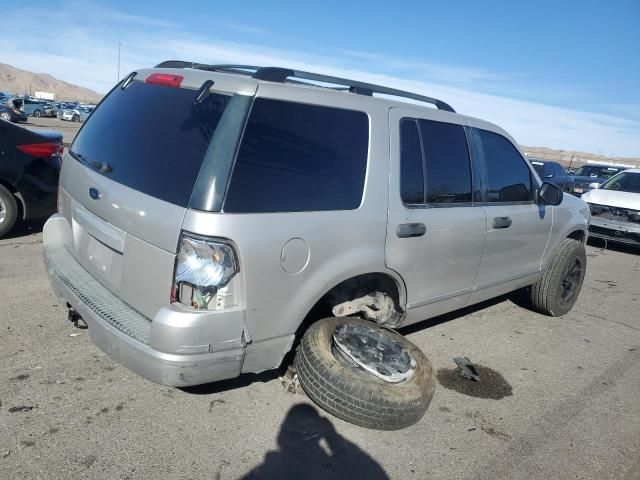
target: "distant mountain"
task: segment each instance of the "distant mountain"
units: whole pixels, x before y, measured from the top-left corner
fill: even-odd
[[[35,73],[19,69],[7,64],[0,63],[0,91],[7,91],[16,94],[28,94],[33,95],[37,91],[52,92],[56,94],[56,99],[60,100],[79,101],[89,103],[97,103],[104,96],[92,90],[65,82],[45,73]]]
[[[572,165],[574,167],[587,163],[597,163],[618,165],[637,168],[640,167],[640,158],[636,157],[610,157],[602,155],[577,151],[557,150],[544,147],[532,147],[520,145],[523,151],[531,158],[556,161],[566,166]]]

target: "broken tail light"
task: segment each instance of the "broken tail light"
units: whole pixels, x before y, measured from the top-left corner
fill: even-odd
[[[210,239],[184,233],[181,237],[177,258],[171,299],[195,310],[212,310],[230,308],[238,306],[238,287],[235,279],[239,269],[234,249],[228,244],[218,240]]]

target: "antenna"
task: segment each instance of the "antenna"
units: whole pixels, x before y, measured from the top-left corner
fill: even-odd
[[[565,191],[565,188],[567,180],[570,175],[568,172],[566,176],[562,186],[562,190]],[[570,161],[569,165],[567,169],[569,172],[571,169],[572,164],[574,157],[574,155],[572,155]]]

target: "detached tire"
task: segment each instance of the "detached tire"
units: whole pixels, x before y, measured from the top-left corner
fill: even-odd
[[[11,230],[15,224],[18,216],[18,207],[15,196],[4,186],[0,184],[0,239]]]
[[[297,351],[296,364],[299,381],[304,390],[313,401],[326,411],[348,422],[367,428],[382,430],[398,430],[409,426],[417,422],[422,418],[429,406],[435,390],[435,374],[430,362],[421,350],[400,334],[381,327],[373,322],[349,317],[345,318],[330,318],[318,321],[309,328],[303,337]],[[391,383],[384,381],[354,365],[348,365],[344,360],[336,358],[332,347],[334,330],[342,324],[364,325],[374,330],[382,332],[394,341],[401,343],[403,347],[416,362],[415,371],[411,377],[399,383]]]
[[[570,311],[578,298],[584,279],[587,263],[584,245],[579,241],[572,239],[565,239],[559,246],[545,272],[535,284],[531,286],[531,302],[534,308],[541,313],[555,317],[564,315]]]

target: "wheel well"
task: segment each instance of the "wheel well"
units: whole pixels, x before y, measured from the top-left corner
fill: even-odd
[[[370,273],[356,276],[342,282],[332,288],[322,296],[310,310],[299,327],[296,333],[296,337],[300,338],[311,324],[320,319],[333,316],[332,311],[333,307],[344,302],[362,297],[373,292],[381,292],[387,295],[392,299],[397,311],[401,311],[400,300],[400,290],[396,280],[386,273]]]
[[[9,190],[16,198],[19,211],[18,214],[18,218],[24,220],[26,217],[26,205],[24,204],[24,200],[17,189],[12,185],[0,179],[0,184]]]
[[[585,241],[586,236],[584,231],[580,230],[575,230],[568,235],[567,238],[569,238],[577,240],[582,243],[586,242]]]

